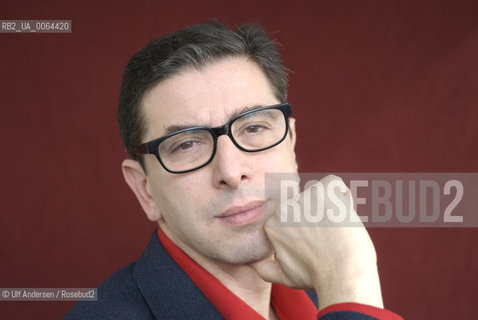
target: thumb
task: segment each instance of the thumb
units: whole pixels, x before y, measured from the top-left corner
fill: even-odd
[[[249,264],[257,273],[264,281],[285,285],[290,285],[285,276],[282,270],[278,261],[276,260],[270,260],[266,261],[261,261]]]

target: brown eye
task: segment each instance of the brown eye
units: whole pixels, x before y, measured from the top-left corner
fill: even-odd
[[[180,144],[173,149],[172,152],[182,151],[186,151],[193,148],[197,143],[198,142],[191,141],[187,141]]]
[[[262,131],[262,127],[258,125],[253,125],[246,128],[246,130],[247,133],[256,133],[260,131],[261,129]]]

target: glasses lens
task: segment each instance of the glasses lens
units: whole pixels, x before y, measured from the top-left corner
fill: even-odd
[[[235,141],[243,148],[249,151],[253,151],[263,149],[274,145],[279,142],[284,138],[287,129],[286,122],[284,115],[279,109],[267,109],[265,110],[261,110],[247,114],[235,120],[231,127],[231,131]]]
[[[159,155],[165,167],[172,171],[183,171],[192,169],[202,165],[208,161],[212,154],[214,146],[213,138],[210,132],[206,130],[189,130],[172,136],[162,142],[159,146]]]

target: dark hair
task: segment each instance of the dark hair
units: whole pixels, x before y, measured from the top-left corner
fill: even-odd
[[[257,63],[269,80],[276,97],[281,103],[286,102],[287,94],[287,77],[275,43],[269,38],[261,27],[255,24],[247,24],[234,31],[217,22],[213,22],[192,26],[154,40],[132,57],[127,64],[124,71],[117,113],[117,117],[123,142],[128,154],[143,165],[143,159],[135,154],[134,147],[141,144],[145,130],[145,124],[141,107],[142,98],[145,93],[161,81],[187,68],[198,68],[225,57],[236,56],[244,56]]]

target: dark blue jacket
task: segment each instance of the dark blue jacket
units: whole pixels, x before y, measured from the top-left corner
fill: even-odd
[[[64,319],[68,320],[79,319],[91,320],[102,319],[223,319],[221,315],[206,297],[187,275],[166,252],[159,241],[155,231],[152,238],[144,252],[137,262],[131,264],[121,269],[98,287],[98,301],[82,301],[78,303],[65,315]],[[359,313],[349,312],[335,312],[320,318],[320,320],[369,320],[376,319]],[[316,304],[315,294],[310,295]]]

